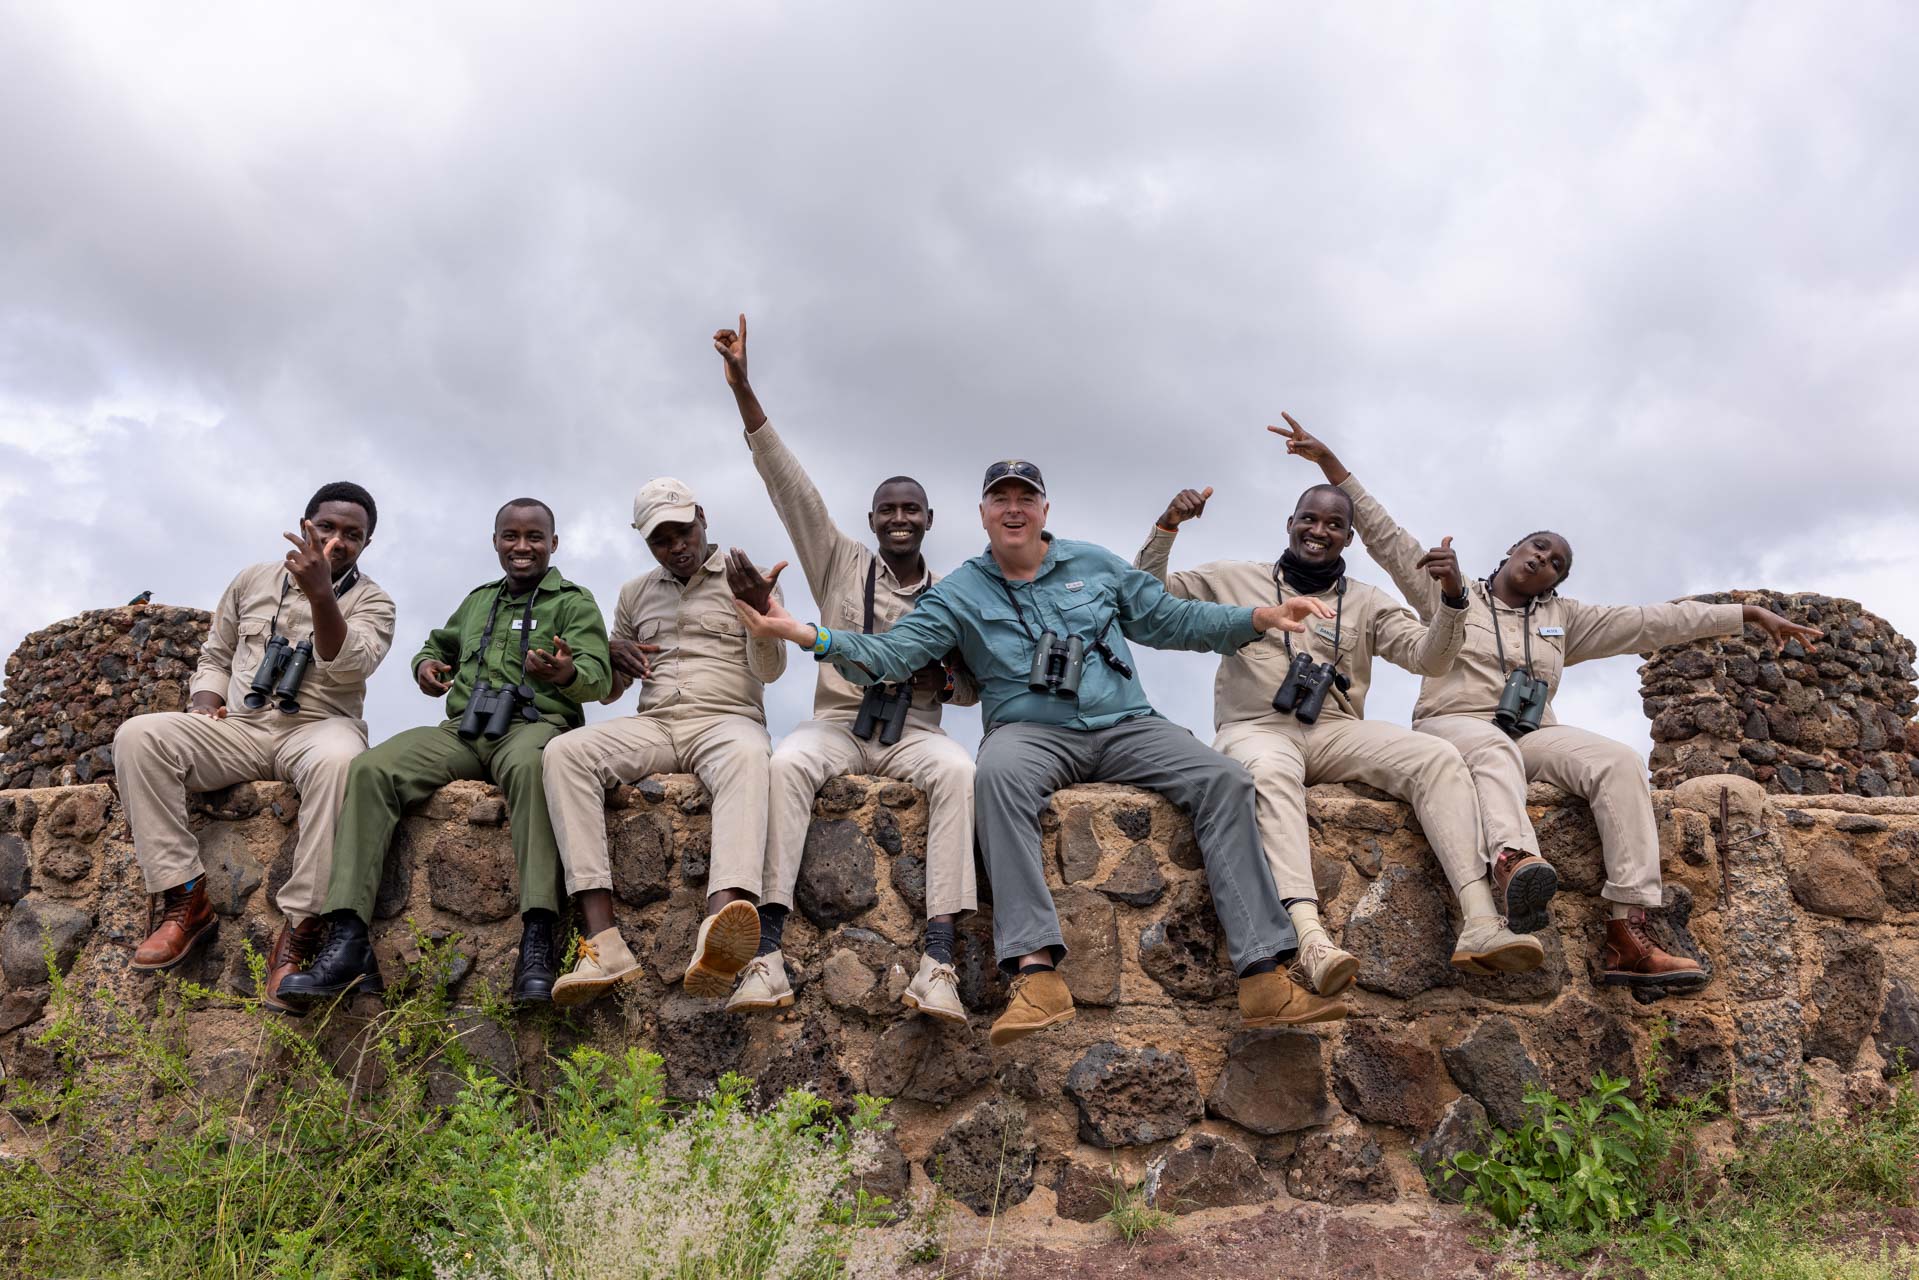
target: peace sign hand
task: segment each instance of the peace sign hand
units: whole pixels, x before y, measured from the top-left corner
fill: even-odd
[[[748,382],[746,342],[747,336],[747,318],[741,313],[738,318],[738,330],[722,329],[715,333],[713,343],[715,348],[723,358],[723,368],[728,385],[736,388],[746,386]]]
[[[1449,535],[1443,538],[1439,547],[1428,550],[1415,565],[1439,583],[1445,598],[1457,598],[1465,593],[1465,584],[1459,569],[1456,555],[1451,546],[1453,538]]]
[[[341,543],[337,536],[322,543],[312,520],[302,519],[302,534],[283,533],[283,537],[294,547],[285,557],[285,569],[310,598],[331,591],[333,555]]]
[[[1288,453],[1303,458],[1320,466],[1329,483],[1337,484],[1344,480],[1349,473],[1329,447],[1309,432],[1287,413],[1282,412],[1282,417],[1289,427],[1268,426],[1266,430],[1285,439]]]
[[[577,675],[572,651],[563,638],[556,633],[553,637],[553,653],[536,647],[527,654],[526,667],[528,672],[544,682],[561,687],[571,684]]]

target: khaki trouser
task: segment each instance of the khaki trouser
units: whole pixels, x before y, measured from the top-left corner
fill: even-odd
[[[198,842],[188,824],[185,793],[209,791],[249,781],[277,780],[291,783],[301,795],[292,872],[276,897],[277,906],[293,924],[319,914],[330,871],[335,828],[352,761],[367,748],[365,722],[344,717],[305,718],[270,712],[217,719],[193,713],[165,712],[137,715],[125,721],[115,735],[114,754],[116,776],[148,892],[156,893],[182,885],[204,873]]]
[[[1488,862],[1481,839],[1471,776],[1456,749],[1397,725],[1345,718],[1325,719],[1309,727],[1290,715],[1273,715],[1226,725],[1217,736],[1214,749],[1244,765],[1254,780],[1259,831],[1274,879],[1282,899],[1318,899],[1312,868],[1305,786],[1330,782],[1362,782],[1410,803],[1455,893],[1488,873]]]
[[[605,810],[606,790],[656,773],[686,771],[696,774],[711,794],[712,844],[707,893],[736,888],[758,896],[767,842],[769,736],[761,723],[744,715],[724,714],[670,719],[642,714],[598,723],[559,736],[544,750],[544,783],[569,893],[612,888]]]
[[[1607,879],[1600,896],[1622,904],[1656,907],[1663,901],[1658,836],[1642,762],[1632,747],[1593,733],[1564,725],[1548,725],[1514,740],[1489,721],[1474,716],[1444,715],[1415,721],[1415,730],[1451,741],[1459,749],[1473,777],[1489,857],[1508,847],[1538,854],[1539,846],[1526,810],[1526,783],[1540,780],[1581,796],[1588,802],[1600,834]]]
[[[909,781],[927,793],[929,812],[926,846],[926,914],[931,917],[973,910],[977,906],[974,857],[974,762],[968,750],[944,734],[909,727],[891,747],[855,738],[847,722],[818,720],[801,723],[781,741],[770,761],[769,831],[762,901],[791,907],[816,794],[824,781],[845,773],[872,774]]]

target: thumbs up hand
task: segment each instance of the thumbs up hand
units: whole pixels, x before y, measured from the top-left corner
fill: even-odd
[[[1199,518],[1203,514],[1204,508],[1214,491],[1209,485],[1203,491],[1189,488],[1181,490],[1172,500],[1158,522],[1162,529],[1174,530],[1186,520]]]
[[[1445,596],[1449,598],[1456,598],[1465,593],[1465,586],[1452,545],[1452,536],[1443,537],[1439,547],[1428,550],[1416,565],[1439,583]]]

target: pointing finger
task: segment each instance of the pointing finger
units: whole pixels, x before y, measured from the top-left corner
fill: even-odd
[[[744,344],[747,334],[747,319],[743,313],[739,313],[738,318],[738,331],[741,343]]]

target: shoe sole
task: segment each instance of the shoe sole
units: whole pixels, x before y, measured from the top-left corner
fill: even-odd
[[[1076,1015],[1076,1009],[1070,1009],[1055,1015],[1040,1023],[1029,1026],[1003,1030],[996,1028],[989,1033],[989,1042],[994,1047],[1002,1047],[1032,1034],[1072,1020]]]
[[[1467,973],[1482,976],[1524,973],[1538,968],[1544,961],[1543,947],[1535,942],[1531,947],[1516,942],[1487,952],[1473,953],[1455,951],[1450,962],[1457,968]]]
[[[681,982],[685,994],[709,998],[729,995],[739,973],[752,959],[759,946],[760,929],[757,909],[750,902],[736,901],[721,909],[708,929],[705,946],[694,958]]]
[[[288,992],[282,989],[279,997],[282,1002],[300,1001],[308,1004],[349,994],[384,995],[384,982],[376,975],[362,975],[345,985],[333,990],[309,992]]]
[[[788,992],[770,1001],[729,1001],[725,1008],[725,1012],[769,1012],[792,1006],[796,998],[792,992]]]
[[[637,963],[632,968],[604,978],[568,980],[564,978],[553,987],[550,998],[552,1003],[559,1007],[572,1007],[594,999],[609,989],[636,981],[642,972]]]
[[[1687,973],[1660,975],[1652,975],[1615,971],[1602,971],[1600,982],[1604,985],[1622,986],[1662,990],[1672,994],[1688,993],[1702,989],[1710,983],[1711,975],[1702,971]]]
[[[1321,997],[1335,997],[1351,987],[1356,978],[1359,963],[1356,957],[1349,955],[1334,963],[1327,971],[1324,985],[1313,984],[1315,990]]]
[[[187,943],[174,959],[160,964],[143,964],[136,962],[130,962],[130,969],[140,972],[165,972],[184,962],[217,936],[219,922],[217,917],[205,925]]]
[[[968,1020],[963,1011],[957,1014],[923,1005],[910,991],[902,994],[901,1001],[904,1006],[927,1017],[953,1025],[966,1025]]]
[[[1525,867],[1515,874],[1507,886],[1506,899],[1507,927],[1515,933],[1531,934],[1551,924],[1549,905],[1557,890],[1558,878],[1556,870],[1549,864],[1540,862]]]
[[[1350,1010],[1343,1004],[1307,1015],[1291,1018],[1276,1016],[1261,1018],[1242,1018],[1242,1026],[1249,1029],[1264,1029],[1335,1022],[1345,1020]]]

